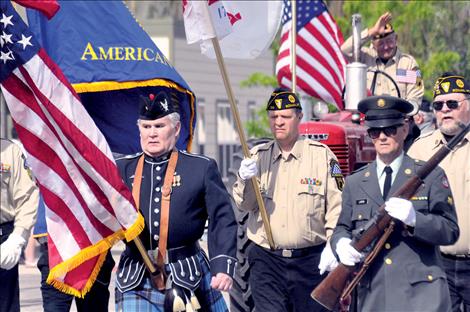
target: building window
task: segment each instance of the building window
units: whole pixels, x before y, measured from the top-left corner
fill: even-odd
[[[197,119],[196,134],[195,132],[197,143],[197,152],[200,154],[204,154],[205,150],[206,137],[205,116],[205,100],[203,99],[198,99],[197,102]]]
[[[233,156],[239,145],[239,141],[238,136],[228,101],[217,101],[217,132],[218,154],[218,164],[221,175],[224,182],[227,182],[228,178],[229,170],[231,167]]]

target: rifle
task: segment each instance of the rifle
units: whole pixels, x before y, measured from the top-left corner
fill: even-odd
[[[350,294],[362,277],[369,266],[382,248],[386,240],[392,232],[395,224],[392,217],[385,212],[384,205],[382,205],[368,223],[359,229],[355,230],[351,244],[357,251],[362,252],[377,240],[377,243],[372,251],[366,258],[361,268],[355,277],[346,288],[346,285],[351,276],[355,271],[356,266],[347,266],[341,263],[312,291],[311,296],[313,299],[331,311]],[[416,175],[410,177],[400,189],[393,193],[392,197],[398,197],[406,199],[410,199],[422,184],[424,180],[433,170],[465,136],[470,129],[470,124],[465,126],[461,123],[459,126],[463,129],[446,144],[439,149],[422,167],[417,170]]]

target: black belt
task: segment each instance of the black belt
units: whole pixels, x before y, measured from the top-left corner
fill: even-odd
[[[196,243],[189,245],[173,248],[171,248],[167,250],[168,260],[170,263],[177,262],[178,260],[182,260],[189,257],[193,256],[199,252],[200,250],[199,244],[196,241]]]
[[[470,255],[456,255],[441,253],[442,257],[453,260],[470,260]]]
[[[283,249],[271,250],[266,248],[262,248],[266,251],[273,254],[286,258],[296,258],[305,256],[313,253],[317,253],[322,252],[325,246],[325,243],[323,243],[319,245],[302,248],[294,249]]]

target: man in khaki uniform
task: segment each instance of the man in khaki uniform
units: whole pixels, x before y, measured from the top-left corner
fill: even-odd
[[[301,105],[296,95],[287,89],[277,89],[273,93],[267,105],[270,127],[276,140],[255,147],[251,150],[252,158],[244,159],[239,170],[239,175],[233,189],[234,198],[239,208],[250,212],[247,231],[248,238],[254,243],[248,254],[250,269],[250,281],[255,306],[258,311],[317,311],[323,309],[310,298],[310,292],[322,279],[317,268],[321,260],[320,271],[328,270],[334,267],[336,260],[329,247],[325,248],[325,244],[332,233],[340,212],[343,178],[336,157],[326,145],[300,136],[298,128],[302,118]],[[249,179],[254,176],[258,178],[261,191],[269,217],[276,249],[270,250],[253,191]]]
[[[19,311],[19,299],[18,262],[23,248],[29,237],[30,231],[35,222],[39,196],[39,192],[35,184],[32,180],[25,166],[25,161],[20,149],[16,144],[4,139],[0,139],[0,173],[1,177],[0,240],[0,312],[13,311]]]
[[[470,132],[457,146],[440,164],[447,174],[453,195],[461,233],[459,239],[454,245],[441,247],[444,265],[446,271],[451,295],[453,311],[460,311],[460,306],[463,302],[466,311],[470,311],[470,200]],[[467,125],[470,121],[470,84],[461,76],[450,74],[445,74],[437,80],[434,89],[434,99],[432,106],[437,121],[438,129],[419,138],[411,147],[408,153],[411,157],[426,160],[461,130],[459,124]]]
[[[361,46],[365,45],[370,39],[373,43],[368,47],[361,47],[360,62],[366,64],[369,70],[379,70],[384,72],[393,78],[397,84],[400,92],[401,97],[411,103],[415,108],[409,115],[413,115],[417,112],[424,93],[424,87],[420,71],[417,63],[413,57],[400,51],[397,46],[397,35],[394,31],[390,22],[392,17],[390,13],[386,11],[377,21],[373,27],[363,30],[361,34]],[[386,94],[394,96],[398,96],[397,91],[392,81],[384,75],[378,74],[376,77],[374,95],[379,95]],[[353,52],[352,36],[345,41],[341,47],[343,54],[352,62]],[[374,72],[368,70],[367,77],[367,86],[371,91],[374,77]]]

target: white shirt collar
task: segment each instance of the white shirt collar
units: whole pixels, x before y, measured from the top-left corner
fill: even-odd
[[[377,157],[376,156],[377,171],[377,175],[379,182],[380,187],[383,192],[383,184],[385,180],[385,176],[384,169],[387,165]],[[393,171],[392,174],[392,185],[393,183],[401,165],[403,161],[404,157],[404,153],[402,150],[402,152],[397,158],[393,160],[393,162],[389,165]]]

